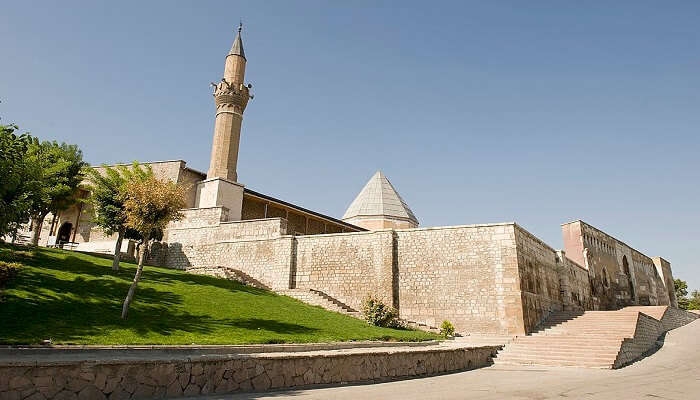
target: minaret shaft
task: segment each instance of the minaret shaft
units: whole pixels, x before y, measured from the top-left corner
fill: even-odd
[[[244,84],[246,60],[243,50],[241,36],[241,27],[239,27],[238,33],[235,39],[234,44],[226,58],[225,64],[224,77],[219,83],[215,85],[214,93],[216,112],[213,142],[209,169],[207,175],[207,179],[216,178],[222,178],[230,181],[237,182],[237,165],[243,114],[249,98],[249,89]]]

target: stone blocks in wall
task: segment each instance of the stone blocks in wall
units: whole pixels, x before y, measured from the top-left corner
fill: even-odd
[[[221,276],[222,268],[231,271],[231,275],[237,275],[246,278],[241,280],[249,280],[259,286],[274,290],[289,288],[293,265],[292,266],[293,237],[289,236],[276,239],[244,240],[217,243],[206,245],[196,246],[188,250],[188,261],[191,265],[187,270],[214,276]]]
[[[515,241],[514,224],[495,224],[470,226],[396,230],[397,242],[396,257],[398,280],[400,316],[405,319],[424,322],[437,327],[444,320],[450,320],[460,333],[517,334],[524,333],[522,322],[522,313]]]
[[[356,309],[360,309],[362,301],[367,295],[375,295],[381,298],[389,305],[393,304],[393,231],[379,231],[323,235],[301,236],[296,238],[296,276],[295,280],[297,288],[315,289],[325,293]]]
[[[306,354],[302,353],[209,356],[150,361],[128,360],[88,362],[63,362],[52,365],[30,365],[0,366],[0,399],[135,399],[168,398],[301,387],[313,385],[349,382],[377,382],[405,377],[423,376],[487,366],[496,350],[495,346],[475,348],[444,348],[409,351],[377,351],[362,353],[342,353]]]

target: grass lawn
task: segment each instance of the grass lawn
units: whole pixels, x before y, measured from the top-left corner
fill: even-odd
[[[40,248],[30,252],[23,248],[0,245],[0,260],[15,260],[23,264],[16,279],[0,290],[0,344],[33,344],[49,338],[56,344],[221,344],[319,342],[359,340],[417,340],[436,339],[435,335],[419,331],[372,327],[360,320],[305,304],[294,299],[226,280],[157,267],[145,267],[127,322],[120,319],[122,303],[135,273],[135,265],[123,262],[120,272],[111,271],[111,260],[68,251]],[[25,250],[13,256],[12,249]]]

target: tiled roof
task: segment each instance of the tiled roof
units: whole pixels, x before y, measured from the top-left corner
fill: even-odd
[[[390,182],[381,171],[377,171],[367,183],[345,212],[343,220],[359,216],[385,216],[408,220],[418,225],[418,220]]]

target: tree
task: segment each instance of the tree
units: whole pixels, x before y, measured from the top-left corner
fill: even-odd
[[[688,310],[700,310],[700,291],[696,290],[695,290],[691,292],[690,298],[688,304]]]
[[[147,179],[130,181],[126,187],[126,195],[124,203],[126,215],[126,226],[138,232],[142,238],[139,247],[139,257],[137,270],[123,305],[122,318],[127,319],[129,306],[133,299],[134,294],[142,273],[145,256],[148,250],[149,242],[153,237],[163,230],[170,221],[179,220],[182,216],[179,210],[185,207],[184,190],[181,186],[169,181],[161,181],[150,175]]]
[[[128,183],[136,181],[142,181],[154,176],[151,167],[147,164],[144,169],[135,161],[131,168],[124,166],[119,166],[115,168],[103,165],[103,173],[93,168],[88,168],[86,173],[90,182],[87,188],[90,192],[88,203],[92,205],[95,217],[92,221],[107,234],[111,235],[117,232],[117,239],[115,247],[112,267],[115,271],[119,270],[122,242],[125,237],[129,239],[140,239],[133,230],[128,229],[126,225],[126,212],[124,203],[127,195],[126,190]]]
[[[675,279],[674,282],[675,295],[677,300],[678,306],[681,309],[688,309],[689,303],[687,296],[688,292],[687,287],[687,283],[680,279]]]
[[[31,203],[30,208],[33,230],[31,244],[37,246],[44,219],[49,212],[56,214],[60,211],[64,210],[77,201],[76,196],[79,184],[83,181],[83,169],[87,165],[82,159],[82,151],[75,145],[45,141],[40,143],[35,139],[28,149],[26,161],[35,171],[32,175],[34,179],[30,199]]]
[[[25,133],[17,136],[14,132],[19,128],[15,125],[0,125],[0,176],[2,180],[0,187],[0,238],[12,233],[13,239],[20,225],[28,220],[29,214],[31,183],[35,181],[30,177],[32,170],[25,160],[28,148],[32,141],[32,137]]]

